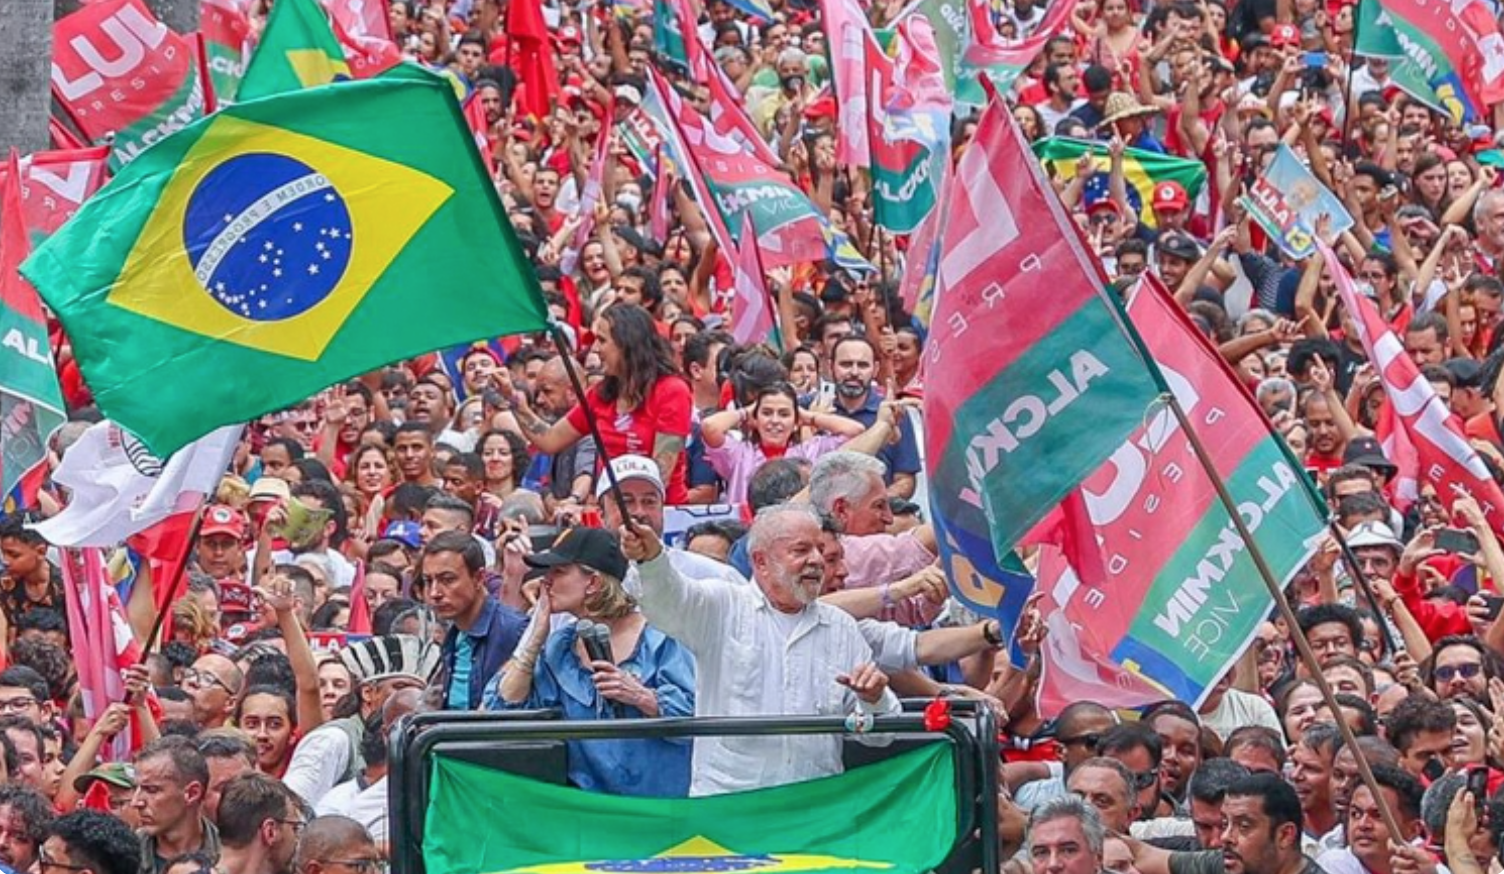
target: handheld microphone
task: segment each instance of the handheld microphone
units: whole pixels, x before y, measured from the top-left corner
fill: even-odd
[[[591,661],[613,662],[611,650],[610,631],[606,625],[588,620],[582,620],[576,624],[576,634],[581,641]],[[622,718],[621,708],[618,702],[603,699],[606,707],[612,718]]]

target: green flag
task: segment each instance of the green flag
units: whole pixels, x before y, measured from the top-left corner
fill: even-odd
[[[719,874],[748,871],[760,874],[815,874],[844,871],[926,874],[945,860],[958,836],[958,814],[951,746],[938,742],[837,776],[766,789],[715,796],[670,799],[612,796],[546,783],[439,756],[434,763],[422,850],[428,874],[491,872],[498,874]]]
[[[163,140],[123,170],[23,264],[22,270],[62,321],[81,369],[102,410],[163,457],[209,430],[283,408],[333,383],[395,360],[484,337],[543,330],[547,313],[534,273],[522,253],[450,89],[436,80],[376,79],[320,87],[229,107]]]
[[[260,42],[251,57],[237,92],[237,101],[246,101],[349,79],[351,75],[343,50],[331,27],[328,17],[317,0],[278,0],[270,13]]]

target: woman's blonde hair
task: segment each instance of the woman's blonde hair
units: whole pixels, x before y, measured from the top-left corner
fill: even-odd
[[[601,586],[593,593],[587,594],[582,605],[584,612],[593,617],[603,619],[617,619],[636,611],[637,603],[634,597],[626,591],[621,580],[587,566],[581,565],[584,569],[601,579]]]

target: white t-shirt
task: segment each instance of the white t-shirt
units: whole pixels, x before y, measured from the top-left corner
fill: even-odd
[[[1235,689],[1228,689],[1218,707],[1211,712],[1201,716],[1202,724],[1210,728],[1224,741],[1236,728],[1252,725],[1264,726],[1272,729],[1283,739],[1283,727],[1274,708],[1261,697]]]

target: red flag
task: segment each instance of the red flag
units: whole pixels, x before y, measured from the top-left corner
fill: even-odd
[[[76,213],[84,201],[106,182],[109,146],[89,148],[38,152],[28,156],[20,163],[20,181],[21,215],[33,245],[51,235]]]
[[[474,92],[465,102],[463,108],[466,120],[471,130],[478,150],[483,158],[489,175],[494,179],[496,174],[496,165],[490,139],[490,126],[487,120],[485,109],[480,100],[478,92]]]
[[[385,0],[323,0],[324,6],[330,14],[334,31],[345,51],[345,56],[353,78],[360,79],[371,78],[403,61],[400,49],[393,42]]]
[[[355,567],[355,576],[350,589],[350,607],[346,633],[357,634],[370,634],[372,626],[370,611],[365,595],[366,589],[366,569],[363,562],[357,561]]]
[[[80,693],[87,717],[96,720],[111,703],[125,700],[122,670],[140,661],[141,653],[105,568],[101,551],[95,547],[65,554],[63,568],[71,647],[78,673]],[[126,761],[137,741],[122,731],[102,752],[102,758],[111,761]]]
[[[1485,464],[1465,437],[1461,420],[1451,413],[1405,352],[1401,340],[1387,326],[1371,301],[1357,292],[1350,277],[1325,242],[1316,242],[1336,282],[1341,299],[1352,317],[1370,361],[1374,364],[1399,428],[1390,430],[1391,442],[1400,430],[1412,445],[1416,460],[1417,489],[1423,481],[1431,484],[1450,513],[1457,488],[1474,497],[1495,531],[1504,533],[1504,494],[1492,479]]]
[[[661,144],[654,151],[654,162],[655,174],[649,209],[650,231],[654,240],[666,240],[671,222],[672,194],[672,186]]]
[[[549,35],[543,16],[541,0],[511,0],[507,8],[507,64],[517,76],[518,86],[514,99],[516,105],[523,115],[539,120],[547,117],[560,90],[557,73],[552,61]]]
[[[972,41],[966,48],[964,54],[966,61],[980,67],[994,67],[1015,68],[1020,71],[1031,63],[1049,40],[1064,29],[1069,22],[1073,7],[1068,3],[1052,4],[1028,38],[1011,42],[1000,35],[992,21],[989,0],[967,0],[967,9],[971,22]]]
[[[743,225],[741,239],[734,262],[734,296],[731,309],[731,333],[737,344],[766,341],[775,329],[775,317],[771,306],[756,235],[749,212],[743,213]]]
[[[772,166],[778,166],[783,163],[757,129],[746,112],[744,98],[704,45],[699,36],[696,13],[688,0],[670,0],[668,7],[679,20],[679,30],[683,37],[691,78],[705,84],[708,90],[708,120],[715,131],[738,142],[760,160]]]
[[[824,0],[821,5],[831,53],[832,78],[839,106],[836,136],[836,161],[849,165],[866,167],[871,163],[871,144],[868,122],[869,114],[868,71],[869,43],[875,48],[875,37],[862,9],[854,0]],[[891,62],[884,74],[891,81]],[[885,60],[886,56],[878,49],[875,54]]]
[[[104,0],[84,6],[54,24],[53,38],[52,91],[84,136],[97,143],[113,135],[113,155],[118,162],[127,163],[151,144],[204,115],[204,96],[195,63],[197,53],[190,38],[174,33],[154,17],[141,0]]]
[[[196,510],[173,514],[129,538],[126,544],[145,560],[150,568],[153,585],[154,609],[163,613],[161,641],[172,640],[173,626],[172,605],[183,596],[185,589],[179,586],[176,592],[172,591],[174,582],[183,574],[190,555],[193,524]]]
[[[60,149],[83,149],[88,145],[58,120],[54,117],[49,117],[49,131],[54,147]]]

